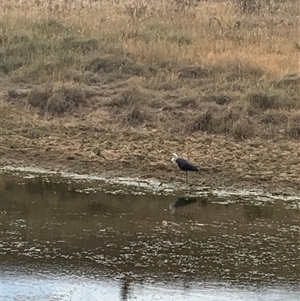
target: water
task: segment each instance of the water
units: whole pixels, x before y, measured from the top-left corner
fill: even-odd
[[[3,300],[140,300],[280,300],[299,301],[300,289],[300,198],[264,197],[257,198],[235,194],[207,193],[197,197],[155,195],[148,192],[142,195],[125,193],[118,186],[101,189],[94,183],[78,182],[68,179],[15,175],[11,173],[1,173],[0,178],[1,220],[1,272],[2,278],[1,295]]]

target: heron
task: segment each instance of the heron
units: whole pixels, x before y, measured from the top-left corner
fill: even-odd
[[[198,172],[199,170],[200,169],[188,161],[182,158],[178,157],[179,156],[175,153],[173,153],[173,157],[171,160],[172,163],[178,167],[178,171],[176,175],[173,179],[177,176],[180,171],[185,171],[186,173],[186,183],[188,183],[188,173],[189,171],[193,171]]]

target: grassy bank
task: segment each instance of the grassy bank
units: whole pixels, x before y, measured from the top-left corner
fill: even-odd
[[[247,1],[158,1],[84,1],[13,1],[3,0],[1,6],[1,40],[0,69],[2,78],[1,89],[10,105],[17,105],[44,118],[60,118],[70,114],[76,116],[98,127],[108,123],[118,128],[135,127],[160,130],[183,137],[204,133],[225,135],[241,140],[256,137],[270,139],[300,139],[299,64],[299,5],[296,0],[276,1],[256,1],[254,5]]]

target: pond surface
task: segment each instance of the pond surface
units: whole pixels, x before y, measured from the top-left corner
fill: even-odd
[[[1,221],[1,248],[2,300],[108,300],[229,300],[299,300],[300,288],[300,200],[296,198],[288,199],[274,198],[258,199],[236,195],[218,196],[211,193],[196,197],[155,195],[148,193],[142,195],[123,193],[119,188],[107,190],[93,189],[92,185],[71,180],[50,179],[44,176],[26,178],[3,172],[0,176]]]

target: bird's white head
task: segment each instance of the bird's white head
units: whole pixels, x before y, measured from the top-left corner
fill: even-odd
[[[178,159],[178,155],[175,153],[173,153],[173,158],[171,160],[172,163],[176,165],[177,165],[176,160]]]

